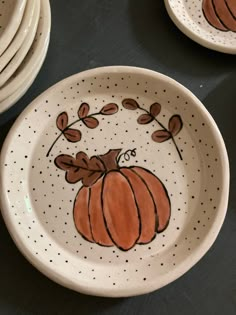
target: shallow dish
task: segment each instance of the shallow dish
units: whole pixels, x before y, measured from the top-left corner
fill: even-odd
[[[35,38],[35,36],[37,29],[39,19],[40,9],[40,3],[41,2],[37,1],[35,10],[34,11],[33,22],[31,26],[31,28],[20,48],[13,57],[2,72],[0,74],[0,87],[2,87],[13,74],[21,64],[23,60],[26,56]]]
[[[13,38],[21,22],[25,7],[26,3],[26,0],[10,0],[6,1],[1,1],[0,4],[0,13],[1,11],[0,18],[0,56],[5,50],[8,46]]]
[[[23,18],[18,30],[14,38],[8,47],[0,57],[0,72],[2,71],[16,53],[21,46],[24,40],[32,26],[34,22],[33,17],[35,8],[35,4],[39,1],[32,0],[34,1],[27,1],[26,7],[25,9]]]
[[[207,251],[216,239],[226,214],[229,188],[229,164],[224,142],[216,125],[209,113],[193,94],[177,82],[161,74],[141,68],[116,66],[95,69],[79,73],[56,84],[33,101],[18,118],[6,139],[1,152],[1,209],[8,229],[18,247],[32,264],[51,279],[67,287],[80,292],[97,295],[118,297],[142,294],[155,290],[177,279],[193,266]]]
[[[49,38],[50,34],[51,24],[51,18],[50,5],[48,0],[41,0],[40,5],[41,3],[40,10],[40,17],[37,31],[35,39],[27,55],[20,66],[14,74],[0,89],[0,102],[5,99],[13,93],[20,87],[22,83],[32,71],[35,66],[40,62],[41,55],[48,43]]]
[[[201,45],[211,49],[225,53],[236,54],[236,1],[232,0],[195,0],[191,1],[177,0],[165,0],[166,9],[170,17],[179,29],[187,36]]]

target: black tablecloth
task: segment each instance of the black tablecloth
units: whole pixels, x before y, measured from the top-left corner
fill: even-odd
[[[146,314],[168,314],[236,315],[236,213],[235,206],[236,198],[233,194],[236,188],[235,181],[236,171],[235,167],[236,149],[234,122],[236,115],[236,57],[214,52],[197,45],[181,33],[173,24],[167,14],[162,0],[52,0],[51,4],[52,14],[52,32],[48,54],[44,64],[36,80],[24,97],[12,108],[0,116],[0,143],[2,144],[7,133],[17,116],[33,99],[46,89],[63,78],[86,69],[107,65],[128,65],[144,67],[155,70],[170,76],[186,86],[200,99],[215,119],[223,135],[228,151],[231,167],[231,194],[226,219],[217,241],[201,261],[180,279],[157,291],[147,295],[123,299],[111,299],[86,296],[66,289],[52,282],[30,265],[16,248],[8,233],[3,221],[0,216],[0,314],[63,314],[67,315],[72,314]]]

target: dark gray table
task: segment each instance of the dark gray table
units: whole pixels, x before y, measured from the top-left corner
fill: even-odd
[[[229,155],[231,167],[231,192],[235,191],[236,162],[236,124],[233,119],[236,115],[236,57],[213,52],[199,46],[180,33],[168,17],[162,0],[52,0],[51,4],[52,10],[52,35],[47,58],[34,84],[23,98],[11,109],[0,116],[0,143],[2,144],[7,133],[19,113],[39,94],[58,81],[79,71],[105,65],[131,65],[149,68],[171,76],[186,86],[199,97],[217,122],[225,140]],[[10,237],[0,216],[0,315],[17,314],[43,314],[47,315],[60,314],[66,315],[73,314],[122,314],[192,315],[196,314],[209,315],[236,315],[236,197],[231,193],[226,219],[216,243],[203,259],[191,270],[177,281],[153,293],[143,296],[125,299],[113,299],[92,297],[79,294],[66,289],[50,281],[30,265],[18,251]]]

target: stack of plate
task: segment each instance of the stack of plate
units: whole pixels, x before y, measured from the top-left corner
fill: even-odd
[[[23,96],[35,79],[44,61],[48,48],[51,24],[51,16],[49,0],[9,0],[7,1],[0,1],[0,113],[6,110],[17,102],[19,98]]]

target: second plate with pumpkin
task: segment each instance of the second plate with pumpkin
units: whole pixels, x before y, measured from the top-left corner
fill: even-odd
[[[190,38],[200,44],[208,48],[222,52],[232,54],[236,54],[236,1],[232,0],[195,0],[191,1],[177,0],[165,0],[166,9],[170,17],[179,29]]]

